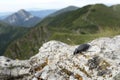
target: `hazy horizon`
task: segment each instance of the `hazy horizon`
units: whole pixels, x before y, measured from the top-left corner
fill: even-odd
[[[109,5],[120,4],[120,1],[116,0],[106,0],[108,1],[102,0],[97,1],[99,0],[43,0],[45,1],[37,0],[26,0],[22,1],[18,0],[1,0],[0,3],[0,12],[14,12],[20,10],[20,9],[31,10],[40,9],[38,10],[53,9],[60,9],[71,5],[73,6],[82,7],[89,4],[94,4],[98,3],[97,4],[101,3],[107,5]]]

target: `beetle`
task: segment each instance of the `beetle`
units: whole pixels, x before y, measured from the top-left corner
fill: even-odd
[[[75,55],[76,54],[81,53],[88,50],[90,46],[89,44],[82,44],[78,46],[75,50],[73,54]]]

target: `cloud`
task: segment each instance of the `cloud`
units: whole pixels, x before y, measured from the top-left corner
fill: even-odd
[[[57,8],[61,8],[71,5],[75,5],[81,7],[88,4],[102,3],[107,4],[120,4],[120,0],[0,0],[0,9],[1,13],[3,10],[3,12],[8,11],[16,11],[20,9],[30,9],[37,8],[44,9],[48,9],[52,8],[53,9]]]

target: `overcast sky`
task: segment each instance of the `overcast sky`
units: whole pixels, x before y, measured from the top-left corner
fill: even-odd
[[[24,9],[28,10],[33,9],[58,9],[69,6],[69,5],[73,5],[76,6],[81,7],[88,4],[103,3],[109,5],[116,4],[120,4],[120,0],[0,0],[0,12],[6,12],[10,11],[8,12],[16,11],[20,9]]]

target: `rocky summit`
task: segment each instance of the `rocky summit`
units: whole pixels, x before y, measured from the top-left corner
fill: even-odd
[[[37,54],[29,59],[30,60],[13,60],[9,58],[2,56],[0,58],[0,80],[120,80],[120,36],[116,36],[112,38],[100,38],[87,43],[90,45],[90,46],[88,50],[83,52],[79,54],[73,54],[75,49],[80,45],[73,46],[63,43],[58,41],[50,41],[44,44],[43,45],[39,50],[38,54]]]

